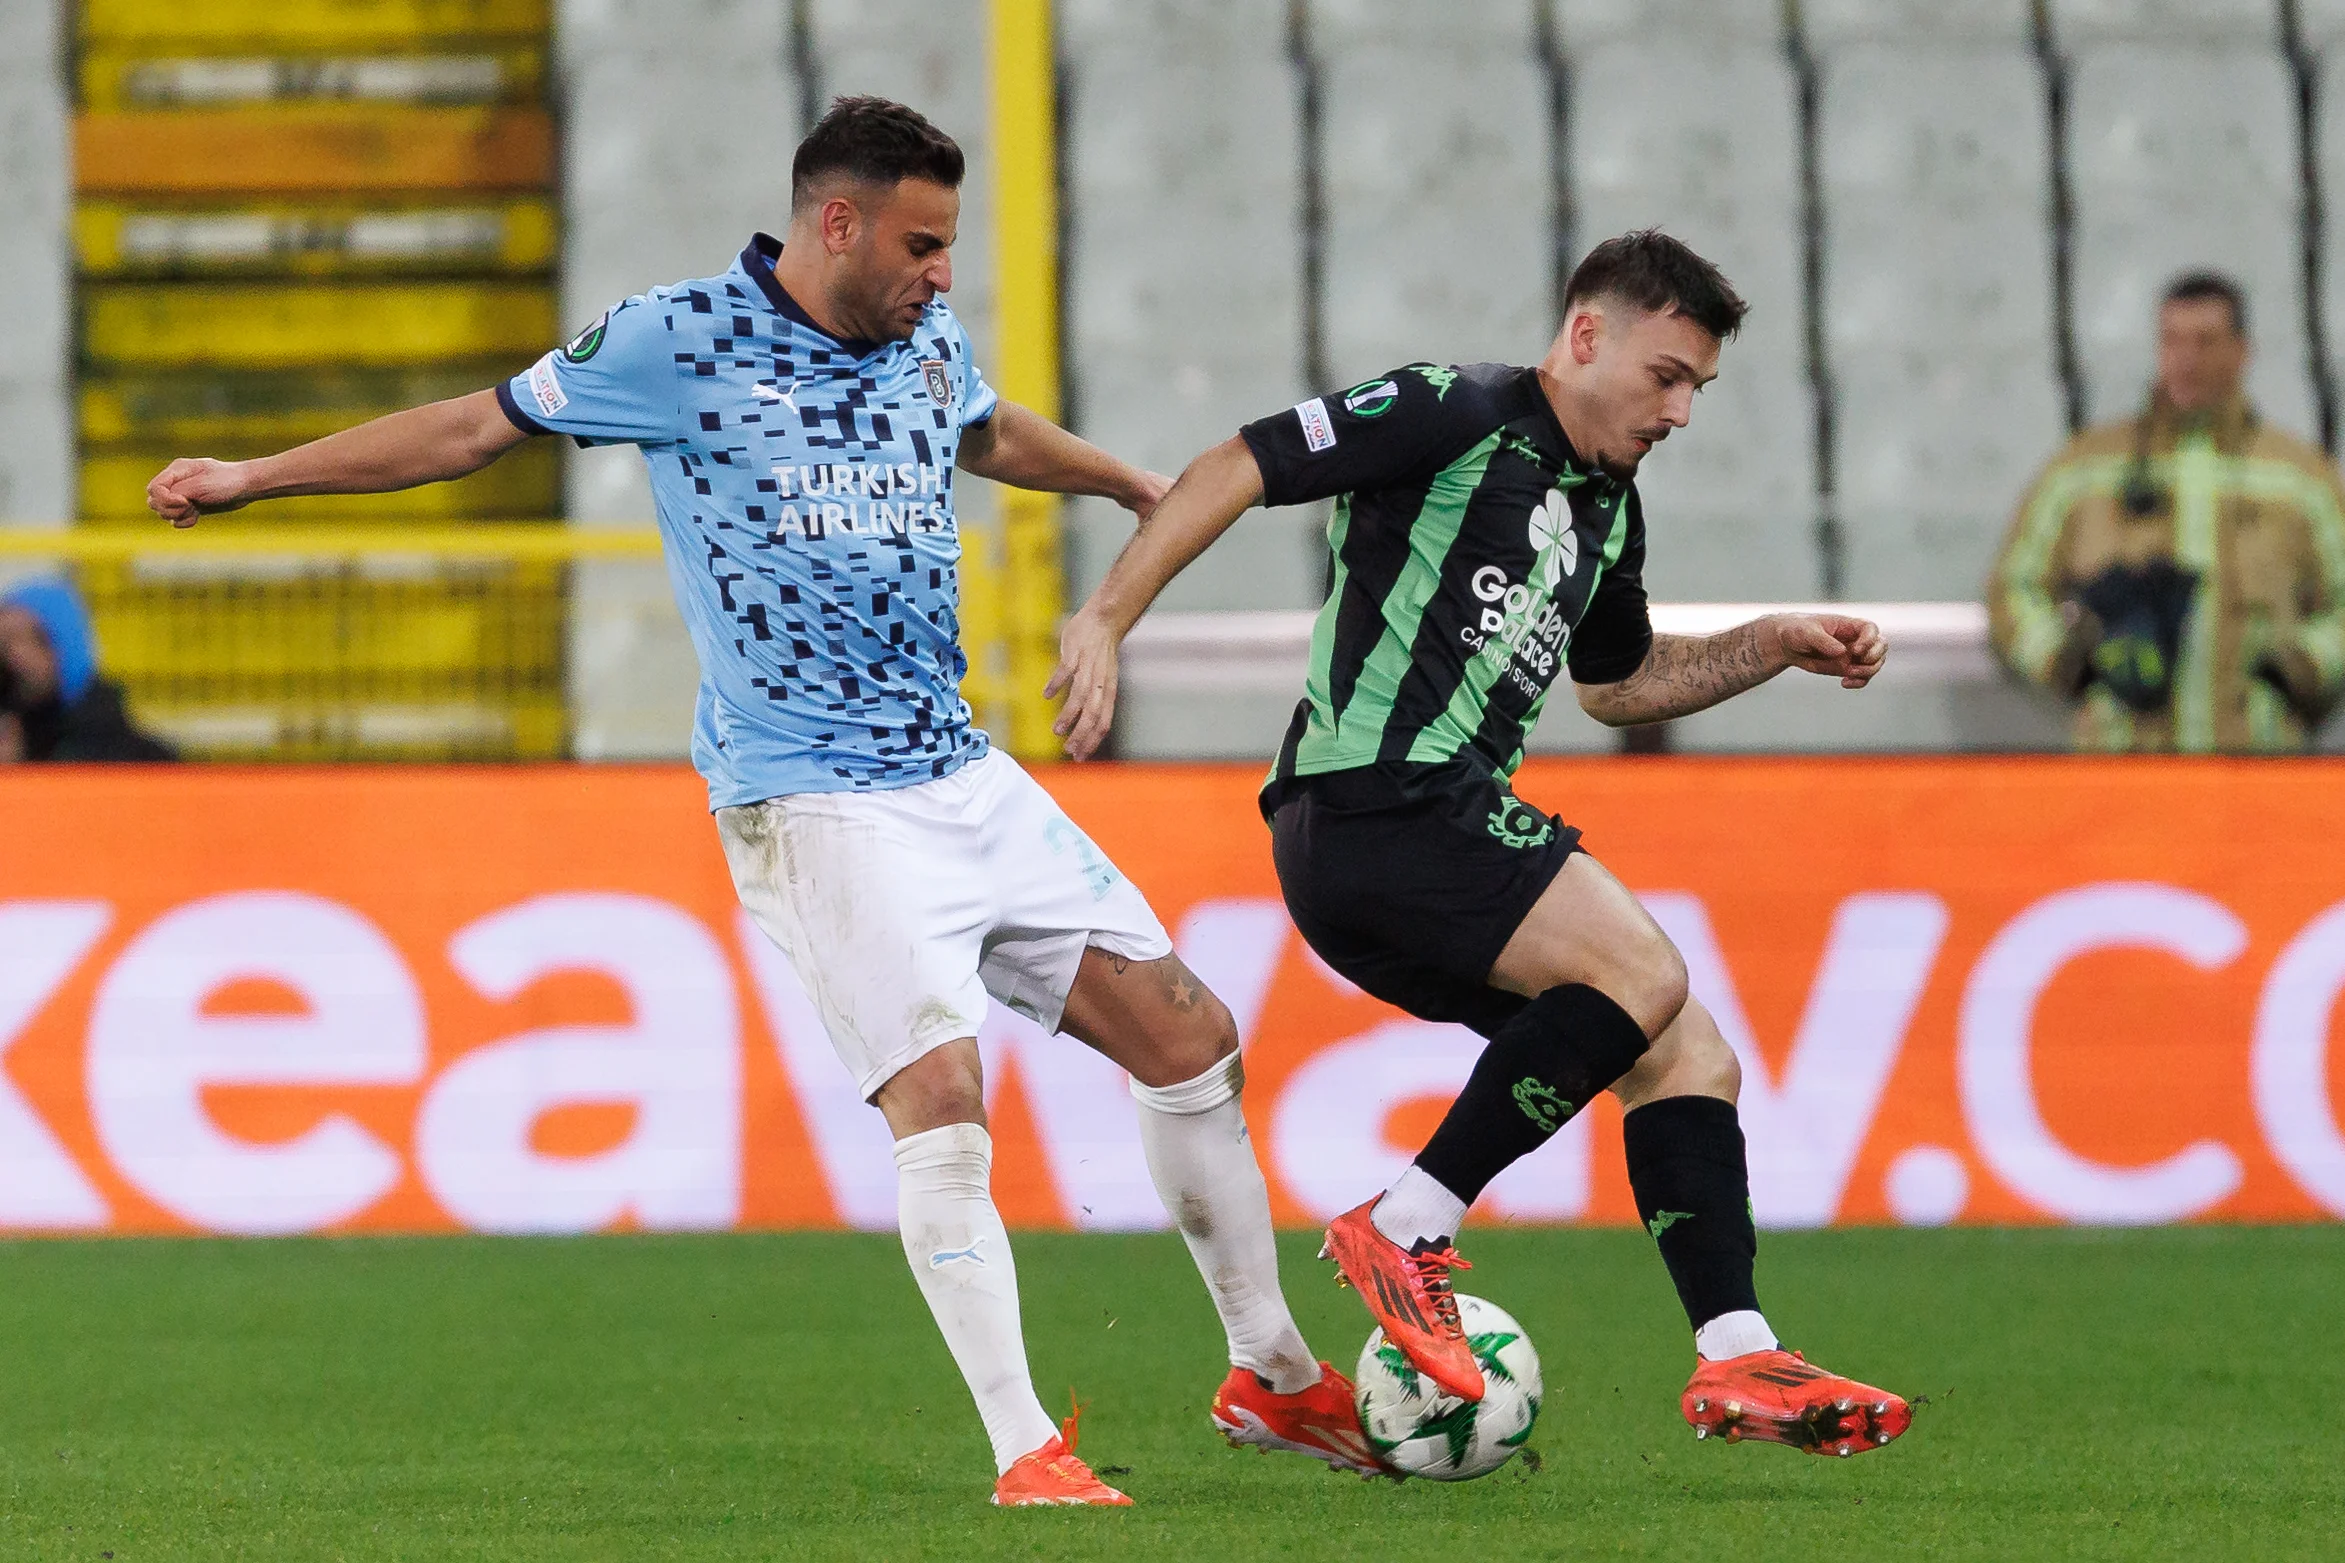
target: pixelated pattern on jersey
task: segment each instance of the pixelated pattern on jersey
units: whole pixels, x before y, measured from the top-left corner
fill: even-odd
[[[946,775],[987,746],[958,690],[967,663],[959,645],[957,526],[952,513],[952,479],[961,426],[954,389],[979,385],[960,331],[940,299],[910,340],[861,355],[776,309],[741,266],[732,275],[655,291],[640,302],[656,315],[680,389],[674,438],[642,441],[672,548],[680,522],[704,588],[683,592],[704,671],[703,718],[694,748],[718,804],[793,791],[885,788]]]

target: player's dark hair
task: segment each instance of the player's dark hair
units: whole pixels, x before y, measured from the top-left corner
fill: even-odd
[[[2243,290],[2232,278],[2212,270],[2198,270],[2185,273],[2170,283],[2162,297],[2161,305],[2218,299],[2228,307],[2235,335],[2245,337],[2248,327],[2247,308]]]
[[[1682,242],[1656,228],[1631,232],[1602,242],[1586,255],[1574,272],[1566,291],[1565,309],[1582,300],[1612,297],[1646,313],[1678,313],[1722,341],[1735,335],[1749,307],[1717,267]]]
[[[792,199],[794,208],[808,200],[815,184],[827,176],[842,174],[858,182],[892,186],[909,177],[957,189],[965,174],[965,156],[955,141],[906,105],[875,96],[841,96],[831,106],[797,148],[792,165]]]

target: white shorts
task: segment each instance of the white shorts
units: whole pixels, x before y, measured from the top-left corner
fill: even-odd
[[[1055,1032],[1086,946],[1136,961],[1169,955],[1172,943],[1143,897],[1016,762],[997,749],[944,778],[899,789],[790,795],[716,812],[722,844],[741,903],[790,961],[866,1100],[899,1071],[937,1046],[978,1034],[988,995]]]

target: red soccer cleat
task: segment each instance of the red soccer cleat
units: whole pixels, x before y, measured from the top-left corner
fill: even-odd
[[[1361,1431],[1352,1382],[1326,1362],[1320,1362],[1321,1379],[1303,1390],[1283,1395],[1270,1390],[1252,1370],[1234,1366],[1216,1394],[1211,1411],[1212,1422],[1233,1447],[1251,1445],[1263,1451],[1280,1450],[1322,1460],[1332,1468],[1370,1475],[1385,1474]]]
[[[1017,1460],[999,1478],[991,1501],[997,1506],[1131,1506],[1131,1498],[1101,1481],[1075,1453],[1081,1405],[1061,1425],[1060,1434]]]
[[[1370,1221],[1373,1199],[1337,1217],[1327,1229],[1320,1257],[1336,1261],[1339,1282],[1353,1287],[1387,1338],[1445,1393],[1469,1401],[1480,1401],[1485,1391],[1483,1375],[1462,1330],[1448,1271],[1472,1268],[1452,1248],[1405,1250],[1377,1230]]]
[[[1721,1434],[1729,1443],[1748,1438],[1788,1445],[1815,1454],[1845,1457],[1889,1443],[1911,1425],[1911,1409],[1904,1398],[1809,1365],[1800,1353],[1771,1349],[1716,1361],[1701,1360],[1681,1399],[1681,1410],[1699,1439]]]

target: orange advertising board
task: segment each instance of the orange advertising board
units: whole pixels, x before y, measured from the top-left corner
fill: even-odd
[[[856,1100],[786,963],[739,918],[697,778],[677,768],[11,770],[0,784],[0,1229],[231,1232],[893,1226],[893,1166],[877,1114]],[[1570,819],[1685,950],[1694,989],[1744,1056],[1754,1206],[1762,1224],[2299,1220],[2345,1216],[2345,770],[2320,762],[1634,760],[1533,762],[1520,790]],[[1039,773],[1072,817],[1147,892],[1189,961],[1232,1004],[1248,1046],[1247,1108],[1280,1219],[1302,1224],[1354,1203],[1397,1171],[1464,1077],[1478,1044],[1354,992],[1306,950],[1280,906],[1250,768],[1091,766]],[[1013,1224],[1113,1228],[1161,1226],[1120,1073],[1080,1047],[997,1010],[985,1031],[1000,1203]],[[1603,1102],[1491,1188],[1481,1219],[1613,1222],[1632,1220],[1616,1111]]]

